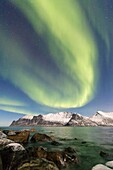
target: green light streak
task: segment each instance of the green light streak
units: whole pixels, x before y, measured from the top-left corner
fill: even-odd
[[[42,0],[28,0],[30,1],[22,0],[11,0],[17,7],[21,9],[32,25],[35,31],[36,32],[44,37],[53,58],[61,73],[56,79],[51,73],[46,73],[46,70],[41,69],[40,67],[36,67],[33,62],[33,68],[30,63],[31,62],[26,51],[24,51],[20,44],[16,45],[12,40],[10,47],[12,49],[13,47],[13,53],[10,49],[10,56],[14,55],[10,60],[8,57],[8,62],[15,66],[15,68],[10,68],[7,73],[1,73],[5,77],[9,79],[33,100],[44,105],[52,107],[61,107],[65,108],[74,107],[80,107],[84,105],[90,101],[93,97],[95,92],[95,88],[97,81],[97,69],[95,69],[97,63],[98,53],[95,40],[92,32],[90,27],[87,22],[85,15],[79,5],[78,1],[68,0],[48,0],[50,1]],[[41,77],[46,81],[46,85],[39,79],[38,75],[39,71]],[[32,68],[32,70],[29,74],[25,68]],[[37,77],[33,75],[33,71],[37,73]],[[5,51],[7,48],[5,44]],[[17,59],[19,55],[19,62]],[[64,76],[62,78],[62,72]],[[14,59],[16,55],[16,60]]]

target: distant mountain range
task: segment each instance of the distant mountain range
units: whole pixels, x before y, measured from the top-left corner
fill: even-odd
[[[67,112],[51,113],[44,115],[40,114],[36,115],[27,115],[21,118],[16,121],[13,121],[10,126],[113,126],[113,112],[107,112],[97,111],[94,115],[90,117],[86,117],[81,115],[77,113]]]

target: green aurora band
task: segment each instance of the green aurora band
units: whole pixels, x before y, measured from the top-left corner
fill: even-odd
[[[2,34],[0,36],[2,37],[4,44],[2,42],[5,53],[4,55],[5,61],[5,65],[3,61],[2,66],[0,69],[2,76],[11,81],[14,85],[18,87],[33,100],[36,102],[50,107],[61,108],[80,107],[88,103],[94,97],[97,84],[98,80],[98,50],[96,45],[96,41],[91,27],[87,19],[86,14],[82,8],[78,0],[27,0],[10,0],[10,2],[17,6],[25,16],[32,26],[35,32],[39,35],[45,37],[45,42],[49,50],[53,60],[56,64],[59,70],[59,74],[55,77],[51,70],[50,72],[47,71],[38,64],[31,60],[29,55],[26,50],[24,50],[20,42],[17,43],[10,39],[10,35],[6,35],[5,31],[1,30]],[[5,68],[9,65],[11,66],[7,69]],[[32,72],[28,72],[29,69]]]

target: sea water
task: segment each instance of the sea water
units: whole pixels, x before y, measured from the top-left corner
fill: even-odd
[[[78,166],[72,165],[71,166],[66,168],[65,170],[91,170],[91,168],[95,165],[99,163],[103,163],[103,164],[107,161],[106,159],[101,157],[99,153],[101,152],[99,151],[109,152],[107,153],[113,154],[113,128],[111,127],[65,127],[67,126],[63,127],[33,127],[27,127],[23,126],[25,127],[1,127],[1,129],[18,130],[29,129],[34,128],[38,131],[37,132],[46,134],[50,136],[55,136],[56,140],[62,144],[58,146],[54,146],[47,142],[45,143],[29,143],[28,146],[34,145],[41,146],[48,148],[48,150],[62,150],[62,149],[67,147],[71,147],[75,149],[77,154],[80,161],[79,165]],[[33,134],[34,133],[30,134],[33,135]]]

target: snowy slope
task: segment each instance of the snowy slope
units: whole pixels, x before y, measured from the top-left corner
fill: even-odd
[[[22,119],[29,119],[29,120],[33,119],[34,115],[26,115],[21,118]]]
[[[68,122],[71,118],[72,117],[72,113],[68,112],[60,112],[58,113],[57,113],[53,114],[55,113],[50,113],[46,115],[43,115],[43,120],[53,122],[59,122],[64,124]]]
[[[97,111],[96,114],[95,114],[91,117],[89,118],[93,121],[96,122],[100,125],[113,125],[113,112],[109,112]]]
[[[47,114],[43,115],[43,114],[32,115],[28,115],[24,116],[16,121],[13,121],[11,125],[12,126],[22,126],[26,125],[27,126],[31,125],[48,126],[60,126],[64,125],[73,126],[113,126],[113,112],[107,112],[97,111],[94,115],[90,117],[86,117],[81,115],[77,113],[66,112],[52,113]]]

